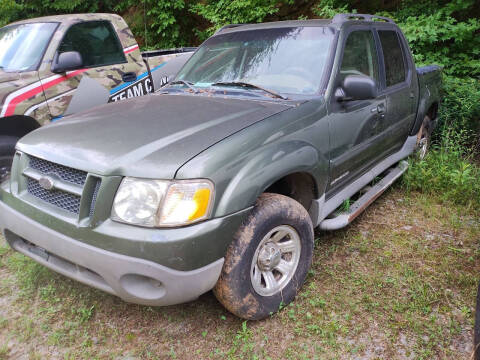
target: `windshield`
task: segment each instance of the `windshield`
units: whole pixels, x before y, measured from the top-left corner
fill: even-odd
[[[42,57],[52,35],[56,28],[57,23],[31,23],[25,24],[7,26],[0,29],[0,68],[6,71],[23,71],[36,69]]]
[[[329,54],[334,32],[330,27],[285,27],[281,28],[241,31],[215,36],[207,40],[189,60],[178,74],[176,79],[186,81],[197,87],[207,87],[220,83],[242,82],[251,84],[280,93],[310,95],[317,93],[320,87]]]

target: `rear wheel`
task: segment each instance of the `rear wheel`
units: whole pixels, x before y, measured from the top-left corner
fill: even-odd
[[[0,183],[7,179],[9,177],[14,154],[15,152],[15,146],[19,138],[8,136],[0,136]]]
[[[417,137],[417,157],[420,161],[424,159],[429,151],[431,140],[432,125],[431,120],[429,116],[425,116]]]
[[[235,235],[232,243],[228,249],[221,275],[214,289],[214,293],[220,302],[232,313],[242,318],[252,320],[262,319],[275,312],[292,301],[303,284],[311,264],[313,251],[313,226],[308,213],[303,206],[294,200],[285,196],[276,194],[263,194],[259,199],[248,218]]]

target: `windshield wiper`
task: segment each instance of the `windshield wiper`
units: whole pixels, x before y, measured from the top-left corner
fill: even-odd
[[[258,89],[263,91],[277,98],[283,99],[284,100],[288,100],[288,97],[286,97],[276,92],[251,83],[244,82],[240,81],[227,81],[223,82],[217,82],[212,84],[211,86],[239,86],[254,89]]]
[[[185,85],[195,93],[195,94],[198,93],[198,90],[193,87],[193,83],[188,81],[182,80],[176,80],[174,81],[169,83],[169,85],[181,84]]]

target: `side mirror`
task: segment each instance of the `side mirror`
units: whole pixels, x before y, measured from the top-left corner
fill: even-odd
[[[83,67],[83,61],[82,57],[80,53],[76,51],[68,51],[70,52],[65,52],[58,54],[55,56],[51,69],[52,72],[57,73],[61,73],[72,70],[75,70]]]
[[[339,101],[347,101],[374,99],[377,95],[377,86],[375,81],[370,77],[362,75],[348,75],[343,81],[342,85],[337,90],[335,93],[335,98]]]

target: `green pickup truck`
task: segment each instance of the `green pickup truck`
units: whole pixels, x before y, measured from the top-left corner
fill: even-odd
[[[102,104],[148,94],[166,84],[168,76],[174,76],[192,53],[193,48],[151,51],[142,53],[126,22],[120,16],[113,14],[75,14],[73,15],[58,15],[21,21],[0,28],[0,180],[8,176],[16,143],[20,137],[41,126],[58,120],[65,116]]]
[[[421,158],[426,154],[440,104],[441,72],[437,66],[416,68],[403,33],[391,19],[368,15],[340,14],[331,19],[225,26],[200,46],[166,88],[150,96],[103,105],[30,133],[18,142],[10,180],[0,185],[0,227],[11,247],[59,273],[115,295],[128,302],[157,306],[187,302],[210,290],[229,311],[244,319],[262,319],[293,300],[304,282],[313,258],[314,228],[334,230],[348,225],[407,169],[406,157],[415,153]],[[350,198],[350,207],[341,206]]]

